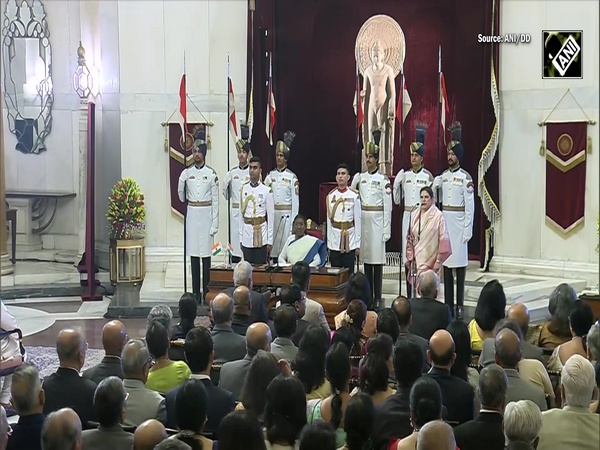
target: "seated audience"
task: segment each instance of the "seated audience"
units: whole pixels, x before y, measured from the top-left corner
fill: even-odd
[[[173,315],[171,308],[168,306],[163,304],[159,304],[152,307],[147,317],[147,324],[146,328],[149,328],[153,322],[158,322],[162,324],[167,330],[171,330],[171,322]]]
[[[330,332],[330,328],[322,305],[318,302],[307,297],[310,288],[311,270],[308,264],[303,261],[298,261],[292,266],[291,273],[291,282],[298,285],[302,291],[305,304],[305,315],[300,319],[310,323],[320,325]]]
[[[523,357],[527,359],[535,359],[544,364],[543,352],[541,348],[526,341],[526,339],[529,333],[530,315],[528,308],[524,303],[515,303],[507,309],[507,318],[515,321],[521,330],[522,338]],[[493,347],[491,353],[493,354]],[[494,336],[496,333],[496,329],[495,331]],[[492,363],[493,361],[493,356],[492,357]]]
[[[411,421],[413,428],[413,433],[406,437],[401,439],[393,440],[389,446],[389,450],[413,450],[416,446],[420,430],[426,423],[442,419],[442,395],[439,385],[432,379],[428,377],[422,377],[414,383],[410,395],[410,411]]]
[[[155,364],[150,369],[146,383],[146,387],[161,393],[165,393],[177,386],[190,377],[191,372],[185,361],[172,361],[168,355],[168,351],[170,344],[168,333],[168,329],[158,322],[153,322],[148,328],[146,332],[146,342],[151,355],[154,357]]]
[[[575,354],[587,357],[587,350],[586,341],[587,335],[594,321],[594,316],[590,305],[582,301],[574,302],[569,318],[569,326],[572,337],[571,340],[564,343],[555,348],[548,362],[548,370],[560,371],[567,360]]]
[[[268,291],[264,294],[253,290],[252,270],[252,265],[248,262],[243,260],[236,264],[233,273],[233,282],[234,286],[226,289],[222,292],[232,297],[234,291],[237,287],[244,286],[248,288],[251,292],[251,323],[260,322],[268,323],[269,320],[266,308],[267,304],[272,294]]]
[[[423,372],[427,372],[430,368],[430,367],[427,361],[427,347],[428,343],[426,339],[416,334],[410,332],[410,328],[412,324],[412,310],[410,301],[405,296],[398,296],[392,303],[391,308],[397,318],[399,326],[399,331],[398,340],[403,340],[401,339],[409,340],[417,344],[421,350],[423,355]]]
[[[12,379],[11,392],[11,403],[14,409],[19,416],[18,423],[13,425],[11,434],[8,439],[7,450],[41,450],[41,433],[45,417],[43,413],[45,398],[45,393],[41,386],[41,382],[38,370],[36,366],[30,363],[24,363],[15,369]]]
[[[285,242],[278,258],[278,262],[280,266],[288,266],[300,261],[306,263],[311,267],[322,267],[326,264],[327,249],[324,241],[306,233],[306,219],[301,213],[294,218],[292,232]]]
[[[455,424],[461,424],[473,419],[474,407],[474,391],[472,386],[466,381],[450,374],[451,368],[456,359],[455,345],[451,335],[445,330],[438,330],[432,336],[429,342],[428,358],[432,368],[426,376],[432,377],[439,385],[442,393],[443,403],[447,410],[447,420]]]
[[[317,449],[322,450],[337,450],[335,432],[331,426],[321,421],[317,421],[305,427],[300,436],[300,441],[299,450],[313,450]]]
[[[166,439],[159,443],[153,450],[192,450],[192,447],[176,438],[173,437]]]
[[[538,448],[539,437],[542,426],[542,414],[536,404],[529,400],[521,400],[516,402],[511,402],[506,405],[504,416],[504,432],[506,440],[506,450],[533,450]],[[563,448],[561,447],[551,447],[554,448]]]
[[[225,363],[222,367],[220,373],[219,387],[220,387],[232,393],[235,399],[239,399],[243,383],[250,366],[252,360],[260,349],[269,352],[271,343],[271,331],[268,325],[258,322],[253,324],[249,327],[245,338],[246,354],[243,359],[238,360]]]
[[[471,341],[471,349],[482,351],[484,339],[493,337],[493,331],[498,321],[505,318],[506,298],[502,284],[497,280],[491,280],[485,284],[480,293],[478,299],[474,317],[469,324],[469,329]]]
[[[377,313],[372,311],[373,305],[371,287],[365,274],[361,272],[356,272],[351,275],[348,281],[345,296],[345,303],[349,305],[352,301],[357,299],[362,301],[366,306],[367,311],[362,328],[362,332],[367,339],[373,336],[377,330]],[[344,324],[344,320],[347,316],[347,312],[341,312],[334,318],[335,328],[338,329]]]
[[[295,376],[280,375],[271,381],[266,392],[266,401],[264,415],[264,422],[266,438],[265,443],[268,450],[297,450],[299,446],[299,437],[302,430],[307,424],[306,398],[302,384]],[[324,331],[321,327],[317,327]]]
[[[596,379],[596,386],[600,391],[600,320],[592,325],[586,339],[588,358],[595,367]],[[600,402],[597,398],[590,406],[590,412],[600,413]]]
[[[170,336],[171,340],[184,339],[189,331],[194,328],[194,324],[197,314],[197,308],[198,304],[195,299],[194,294],[187,292],[180,297],[178,305],[178,313],[180,320],[178,324],[173,326],[170,331]]]
[[[451,312],[449,306],[437,300],[439,289],[439,277],[433,270],[427,270],[420,275],[417,287],[417,292],[420,298],[414,298],[410,299],[410,304],[412,313],[411,318],[410,333],[420,336],[428,341],[436,330],[447,328],[451,321]]]
[[[466,324],[461,320],[455,320],[447,327],[447,331],[451,334],[455,344],[456,358],[451,370],[452,375],[469,382],[475,391],[478,388],[479,374],[476,369],[469,367],[471,360],[471,350],[470,335],[467,324]]]
[[[20,356],[21,354],[20,344],[17,333],[3,336],[0,340],[0,359],[8,359]],[[16,319],[9,311],[2,300],[0,298],[0,330],[5,331],[11,331],[18,328],[18,325]],[[4,405],[6,408],[10,408],[9,402],[10,402],[11,383],[12,375],[7,375],[0,378],[0,405]]]
[[[217,440],[217,431],[221,420],[235,408],[235,401],[231,392],[213,385],[210,377],[211,369],[214,358],[214,349],[210,331],[202,326],[191,330],[187,334],[184,346],[185,359],[192,373],[190,378],[199,380],[204,384],[208,400],[207,421],[203,430]],[[177,386],[169,391],[165,397],[167,413],[167,427],[176,429],[175,410],[175,400],[181,387]]]
[[[369,395],[375,405],[378,405],[397,392],[389,386],[389,378],[391,373],[393,373],[393,361],[392,357],[393,349],[393,343],[391,338],[386,334],[379,334],[369,339],[366,346],[367,351],[360,363],[360,378],[358,390]]]
[[[363,450],[367,448],[371,448],[371,438],[375,413],[373,402],[369,395],[363,393],[359,393],[351,398],[346,409],[344,416],[344,431],[346,434],[346,442],[341,450]]]
[[[245,286],[238,286],[233,292],[232,296],[234,303],[234,310],[232,322],[232,328],[234,332],[242,336],[245,336],[248,328],[253,322],[251,315],[252,302],[251,301],[251,291]]]
[[[79,416],[81,422],[84,426],[95,417],[93,405],[94,394],[97,385],[89,379],[82,378],[80,372],[85,362],[85,357],[88,346],[83,331],[80,327],[63,328],[58,334],[56,346],[59,360],[59,367],[55,373],[44,378],[43,387],[45,394],[44,415],[65,407],[71,407]]]
[[[590,413],[589,408],[595,388],[595,371],[591,363],[581,355],[573,355],[564,365],[561,374],[561,385],[562,409],[552,409],[542,413],[543,419],[538,450],[560,449],[597,450],[600,446],[600,414]]]
[[[366,320],[367,310],[365,303],[358,299],[356,300],[352,300],[348,305],[343,322],[341,327],[337,327],[337,331],[344,329],[351,332],[347,334],[353,335],[353,342],[349,349],[351,357],[355,357],[352,362],[355,374],[358,374],[358,368],[359,360],[355,359],[363,354],[363,348],[366,342],[369,337],[365,336],[363,328]]]
[[[274,355],[260,349],[257,354],[253,359],[243,382],[243,386],[241,390],[240,402],[236,408],[238,410],[246,410],[254,414],[262,424],[264,410],[266,399],[266,391],[271,381],[276,377],[281,374],[281,369]]]
[[[63,408],[59,410],[51,413],[47,417],[42,428],[41,443],[42,450],[83,450],[82,437],[82,426],[79,415],[72,408]]]
[[[503,414],[506,401],[506,396],[508,381],[506,375],[501,367],[495,364],[491,364],[483,369],[480,374],[478,392],[481,404],[481,408],[478,415],[472,420],[458,426],[454,430],[457,446],[462,450],[479,450],[484,441],[487,450],[504,450],[505,440],[503,430]]]
[[[230,361],[234,361],[242,359],[246,353],[246,341],[243,336],[236,334],[232,328],[234,305],[233,299],[228,295],[224,293],[218,293],[210,304],[212,318],[214,325],[211,334],[214,346],[215,356],[215,363],[219,364],[223,364]],[[244,260],[237,265],[243,264]]]
[[[478,364],[484,366],[494,363],[495,359],[494,338],[501,329],[507,328],[507,324],[511,323],[510,328],[521,337],[523,359],[537,360],[544,365],[543,353],[542,349],[526,341],[525,340],[527,329],[527,327],[523,328],[515,318],[515,313],[511,314],[515,307],[522,306],[526,309],[524,305],[520,304],[516,304],[509,308],[508,318],[500,320],[496,325],[494,329],[494,336],[491,338],[486,338],[484,341]],[[518,334],[515,328],[519,329]]]
[[[166,430],[163,424],[154,419],[149,419],[138,426],[135,430],[133,440],[133,446],[132,450],[152,450],[161,442],[167,438]]]
[[[417,442],[416,450],[459,450],[457,449],[452,429],[448,424],[440,420],[435,420],[424,425],[419,434]]]
[[[417,344],[409,340],[399,340],[396,344],[394,350],[394,370],[397,383],[397,390],[395,394],[387,398],[376,410],[372,436],[374,450],[386,449],[389,441],[393,439],[403,438],[409,435],[412,431],[410,420],[409,398],[411,389],[416,380],[422,375],[423,357],[420,349]]]
[[[306,309],[306,304],[305,297],[303,297],[302,291],[299,285],[291,284],[290,286],[286,286],[281,289],[279,296],[281,305],[287,304],[293,306],[296,312],[298,320],[296,326],[296,330],[291,339],[295,345],[299,345],[300,340],[306,330],[310,326],[309,322],[301,320],[304,317]],[[272,329],[273,335],[277,337],[275,329]]]
[[[263,432],[259,423],[255,415],[250,412],[244,411],[235,411],[224,417],[219,427],[219,433],[218,450],[266,450]]]
[[[273,318],[274,326],[277,336],[271,344],[271,352],[279,359],[284,359],[291,363],[294,363],[298,352],[298,349],[291,339],[296,330],[298,320],[296,311],[291,305],[283,304],[276,309]]]
[[[544,391],[537,386],[521,377],[518,370],[519,362],[522,358],[521,341],[518,335],[510,329],[506,328],[501,330],[495,337],[495,355],[496,363],[504,369],[508,379],[508,385],[506,401],[509,402],[524,399],[530,400],[537,404],[541,411],[545,411],[547,408]]]
[[[141,340],[131,340],[124,346],[121,357],[124,375],[124,386],[128,394],[128,399],[125,406],[125,425],[130,426],[138,426],[143,422],[150,419],[156,419],[165,425],[167,421],[167,416],[164,398],[158,392],[149,389],[145,386],[152,361],[148,349]]]
[[[11,431],[8,422],[6,412],[4,406],[0,405],[0,450],[6,450],[7,442],[9,435]]]
[[[331,387],[325,376],[325,362],[326,354],[329,348],[330,340],[329,333],[322,327],[315,325],[310,325],[299,344],[294,369],[296,377],[300,380],[305,390],[307,400],[319,398],[323,399],[329,396],[331,392]]]
[[[120,357],[123,347],[127,341],[127,335],[123,323],[117,320],[113,320],[105,324],[102,330],[102,344],[105,352],[105,356],[99,364],[84,371],[82,375],[83,377],[91,380],[97,384],[104,379],[110,376],[116,376],[122,380],[124,378]]]
[[[544,348],[549,348],[553,349],[566,342],[572,338],[569,325],[569,317],[573,306],[579,299],[576,292],[573,287],[566,283],[560,283],[549,296],[548,309],[551,315],[551,319],[542,326],[538,339],[537,345]]]
[[[194,450],[211,449],[213,446],[213,441],[202,434],[207,419],[208,399],[204,385],[201,380],[195,379],[189,379],[184,382],[175,399],[175,419],[179,432],[173,437],[187,444]]]
[[[121,425],[124,421],[125,403],[127,396],[122,380],[115,376],[111,376],[101,381],[96,389],[94,399],[94,410],[100,426],[96,429],[91,429],[83,431],[82,436],[83,448],[86,450],[101,450],[109,448],[113,450],[131,450],[133,443],[133,434],[124,431]]]
[[[393,343],[397,342],[400,332],[400,328],[399,324],[398,319],[395,312],[390,308],[379,309],[377,320],[377,334],[386,334],[391,337]]]

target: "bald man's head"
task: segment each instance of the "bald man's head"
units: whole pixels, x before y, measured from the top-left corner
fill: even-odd
[[[56,344],[57,352],[59,358],[60,366],[74,368],[80,371],[84,364],[87,347],[87,343],[81,327],[69,327],[61,330],[58,335]]]
[[[529,311],[526,305],[522,303],[516,303],[509,308],[507,312],[507,318],[515,321],[518,325],[521,330],[523,336],[525,337],[527,334],[530,320],[530,316]]]
[[[505,369],[516,369],[522,357],[521,342],[517,334],[511,330],[506,328],[499,331],[495,338],[495,360],[498,365]]]
[[[272,341],[271,330],[267,324],[260,322],[256,322],[249,326],[246,333],[246,343],[248,355],[253,356],[260,350],[270,351],[271,339]]]
[[[246,286],[240,285],[233,291],[234,311],[235,314],[250,316],[251,312],[251,293],[250,289]]]
[[[398,296],[392,303],[391,308],[394,312],[398,320],[399,325],[403,330],[411,325],[411,321],[412,315],[411,306],[409,300],[403,296]]]
[[[52,450],[75,449],[80,450],[82,443],[82,428],[79,416],[70,408],[64,408],[48,415],[43,425],[41,438],[42,450]]]
[[[0,405],[0,450],[5,450],[6,448],[8,437],[8,429],[9,425],[7,419],[6,412],[3,406]]]
[[[225,293],[219,293],[214,298],[211,303],[211,311],[213,320],[215,324],[230,324],[233,318],[234,304],[233,300],[230,296]]]
[[[145,421],[137,427],[134,433],[133,450],[153,450],[155,446],[168,437],[164,425],[155,419],[151,419]]]
[[[450,333],[445,330],[437,330],[432,336],[429,341],[428,357],[432,366],[449,370],[452,366],[456,358],[454,341]]]
[[[117,320],[106,322],[102,330],[102,343],[106,354],[112,356],[120,356],[124,345],[127,340],[127,334],[123,323]]]
[[[439,420],[427,422],[420,430],[417,440],[417,450],[455,450],[456,444],[453,430],[446,422]]]

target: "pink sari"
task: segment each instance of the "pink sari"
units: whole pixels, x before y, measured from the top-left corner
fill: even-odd
[[[433,270],[439,275],[442,264],[452,253],[450,240],[447,232],[445,220],[441,211],[433,204],[428,210],[424,212],[420,209],[417,214],[413,215],[410,229],[408,230],[406,255],[408,264],[416,261],[417,277],[423,272],[429,270]]]

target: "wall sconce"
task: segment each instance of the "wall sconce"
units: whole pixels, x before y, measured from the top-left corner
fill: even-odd
[[[73,83],[74,89],[82,101],[86,103],[94,87],[94,77],[87,66],[85,56],[85,50],[82,45],[81,40],[77,51],[78,59],[78,65],[73,78]]]

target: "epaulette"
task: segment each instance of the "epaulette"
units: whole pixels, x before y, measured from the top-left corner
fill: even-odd
[[[333,192],[337,190],[337,187],[335,187],[335,188],[331,190],[328,194],[328,195],[333,193]]]
[[[359,195],[359,191],[356,189],[351,187],[351,186],[347,186],[349,187],[347,188],[356,194]]]
[[[288,168],[286,166],[286,170],[285,171],[290,173],[297,178],[297,175],[292,171]]]
[[[471,176],[467,171],[462,168],[460,168],[459,171],[465,174],[468,181],[472,181],[472,177]]]

